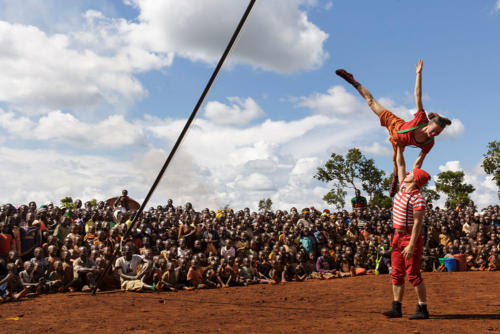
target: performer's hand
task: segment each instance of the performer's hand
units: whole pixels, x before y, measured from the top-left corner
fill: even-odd
[[[413,256],[414,248],[413,246],[409,245],[405,247],[402,252],[402,255],[407,259],[411,258]]]
[[[423,65],[423,61],[421,60],[419,60],[417,65],[416,66],[416,73],[421,73],[422,71]]]

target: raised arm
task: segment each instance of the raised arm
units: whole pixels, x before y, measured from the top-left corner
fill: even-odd
[[[427,154],[422,151],[421,151],[419,155],[415,161],[414,166],[412,167],[421,169],[424,160]]]
[[[396,149],[396,163],[397,167],[398,179],[400,181],[404,180],[404,179],[406,175],[406,168],[405,161],[402,148],[398,145]]]
[[[415,92],[414,92],[417,111],[422,110],[423,110],[422,99],[422,75],[423,61],[419,60],[418,64],[416,66],[416,77]]]

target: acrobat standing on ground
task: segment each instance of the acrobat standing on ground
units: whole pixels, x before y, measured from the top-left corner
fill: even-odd
[[[396,148],[399,144],[403,151],[406,146],[415,146],[422,149],[414,164],[414,168],[421,168],[423,162],[427,154],[432,148],[434,144],[434,137],[439,135],[447,125],[451,124],[450,120],[435,113],[430,113],[428,117],[423,109],[422,100],[422,75],[423,61],[419,60],[416,69],[415,99],[417,111],[411,121],[406,122],[402,119],[396,116],[378,103],[367,89],[354,79],[353,75],[342,69],[337,69],[336,74],[341,77],[353,86],[366,101],[368,105],[379,118],[381,125],[387,128],[393,148],[393,163],[394,169],[392,182],[390,192],[391,198],[396,194],[398,187],[398,183],[396,160]]]
[[[430,175],[422,169],[414,168],[412,172],[406,174],[406,167],[401,146],[396,146],[396,157],[397,171],[400,181],[399,190],[394,199],[393,210],[393,218],[394,236],[392,241],[391,260],[392,271],[391,276],[393,295],[392,308],[382,314],[390,318],[402,318],[402,303],[404,291],[404,279],[406,274],[410,283],[414,286],[418,299],[417,310],[410,318],[411,320],[428,319],[430,314],[427,309],[426,288],[421,275],[421,261],[423,250],[423,241],[422,232],[426,203],[420,189],[429,181]]]

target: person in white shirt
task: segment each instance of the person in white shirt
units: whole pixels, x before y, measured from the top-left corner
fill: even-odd
[[[145,289],[155,290],[154,286],[146,284],[142,281],[152,266],[151,262],[139,255],[134,253],[134,246],[130,244],[126,244],[123,249],[123,256],[117,259],[115,263],[115,267],[119,273],[121,284],[121,289],[128,291],[139,291]]]
[[[236,254],[235,248],[231,246],[231,241],[230,239],[226,239],[225,241],[225,245],[221,248],[221,257],[228,259],[228,258],[232,257],[234,258]]]

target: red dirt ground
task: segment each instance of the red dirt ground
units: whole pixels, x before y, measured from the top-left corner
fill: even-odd
[[[500,333],[500,272],[458,272],[454,273],[423,273],[428,291],[428,301],[432,319],[421,321],[411,321],[406,319],[416,309],[416,298],[413,289],[407,284],[402,319],[386,319],[379,313],[390,306],[391,300],[390,276],[386,275],[336,279],[328,281],[313,280],[300,283],[289,283],[277,286],[264,285],[236,288],[169,293],[128,293],[116,292],[92,296],[85,294],[56,294],[0,305],[0,333],[198,333],[216,332],[229,333],[239,332],[254,333],[466,333]],[[18,321],[4,319],[19,316]]]

